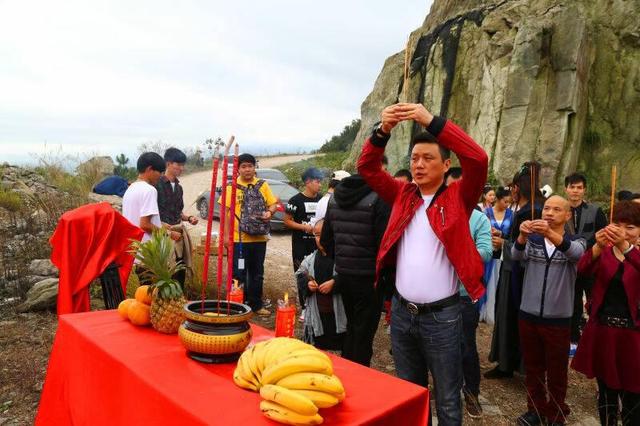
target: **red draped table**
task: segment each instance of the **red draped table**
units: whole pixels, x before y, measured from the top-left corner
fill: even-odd
[[[164,335],[149,328],[139,328],[120,318],[115,310],[61,315],[51,355],[36,421],[36,425],[117,425],[144,424],[167,425],[276,425],[261,414],[259,408],[260,394],[241,389],[233,383],[232,374],[235,364],[205,365],[189,359],[177,336]],[[429,393],[426,389],[337,357],[333,357],[335,374],[343,381],[347,395],[344,402],[335,407],[321,410],[326,425],[427,425]],[[272,332],[252,324],[255,342],[272,337]]]

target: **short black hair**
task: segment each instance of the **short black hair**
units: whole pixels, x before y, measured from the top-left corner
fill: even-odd
[[[187,158],[184,152],[174,147],[170,147],[165,151],[164,158],[165,162],[183,163],[181,164],[187,163]]]
[[[633,200],[640,199],[640,193],[634,193],[633,195],[632,193],[631,200]]]
[[[432,134],[426,131],[417,134],[413,137],[410,146],[410,152],[416,144],[423,143],[430,143],[437,144],[443,161],[451,158],[451,151],[448,149],[442,146]]]
[[[329,181],[328,188],[333,189],[342,181],[336,179],[332,179]]]
[[[399,169],[394,175],[394,177],[405,177],[410,183],[412,180],[412,176],[409,170],[405,169]]]
[[[617,193],[617,200],[620,201],[629,201],[633,199],[633,195],[634,195],[631,191],[627,190],[622,190]]]
[[[139,173],[144,173],[149,166],[155,171],[162,173],[166,170],[166,163],[164,159],[158,154],[154,152],[145,152],[139,156],[136,166]]]
[[[250,154],[246,153],[245,153],[238,155],[238,166],[239,166],[243,163],[250,163],[255,166],[256,164],[256,160],[254,156]]]
[[[565,182],[565,188],[569,186],[570,185],[577,184],[581,182],[582,182],[585,188],[587,187],[587,180],[585,175],[579,172],[575,172],[565,177],[564,184]]]
[[[383,155],[382,160],[382,164],[386,166],[388,166],[388,157],[385,155]]]
[[[458,179],[462,177],[462,168],[460,167],[450,167],[448,171],[446,172],[444,177],[445,181],[450,177],[455,178],[453,179]]]
[[[496,189],[496,199],[502,199],[506,197],[511,195],[511,192],[509,187],[503,187],[501,186]]]

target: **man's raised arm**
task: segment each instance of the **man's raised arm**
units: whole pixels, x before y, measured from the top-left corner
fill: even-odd
[[[384,109],[381,115],[382,120],[379,124],[375,126],[372,134],[364,143],[362,152],[357,163],[357,169],[359,174],[364,178],[367,183],[384,201],[392,205],[396,196],[400,193],[403,183],[395,179],[388,173],[382,169],[382,161],[386,145],[390,138],[390,133],[392,129],[399,122],[393,114],[393,105]]]
[[[485,151],[468,135],[459,127],[449,120],[433,115],[421,104],[396,104],[396,115],[401,121],[410,120],[416,121],[427,129],[437,140],[443,146],[456,154],[460,162],[464,175],[460,183],[460,192],[469,213],[475,207],[484,187],[487,178],[488,168],[488,157]]]

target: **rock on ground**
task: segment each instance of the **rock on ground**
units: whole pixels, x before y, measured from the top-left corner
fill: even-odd
[[[59,280],[56,278],[48,278],[35,284],[27,293],[25,302],[15,308],[17,312],[30,312],[54,309],[56,306]]]
[[[58,277],[59,273],[58,269],[52,263],[49,259],[36,259],[31,261],[29,268],[30,275],[52,277]]]
[[[122,212],[122,198],[115,195],[103,195],[94,193],[89,193],[88,198],[93,202],[99,203],[100,202],[106,202],[110,204],[114,209],[120,213]]]

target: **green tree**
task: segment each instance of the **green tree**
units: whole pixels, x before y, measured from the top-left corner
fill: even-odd
[[[345,152],[349,150],[361,126],[361,119],[354,119],[349,125],[345,126],[339,135],[335,135],[324,143],[318,151],[324,153],[335,152]]]
[[[135,179],[137,174],[136,169],[127,166],[129,159],[123,152],[115,157],[116,162],[117,164],[114,168],[114,174],[122,177],[130,181]]]

